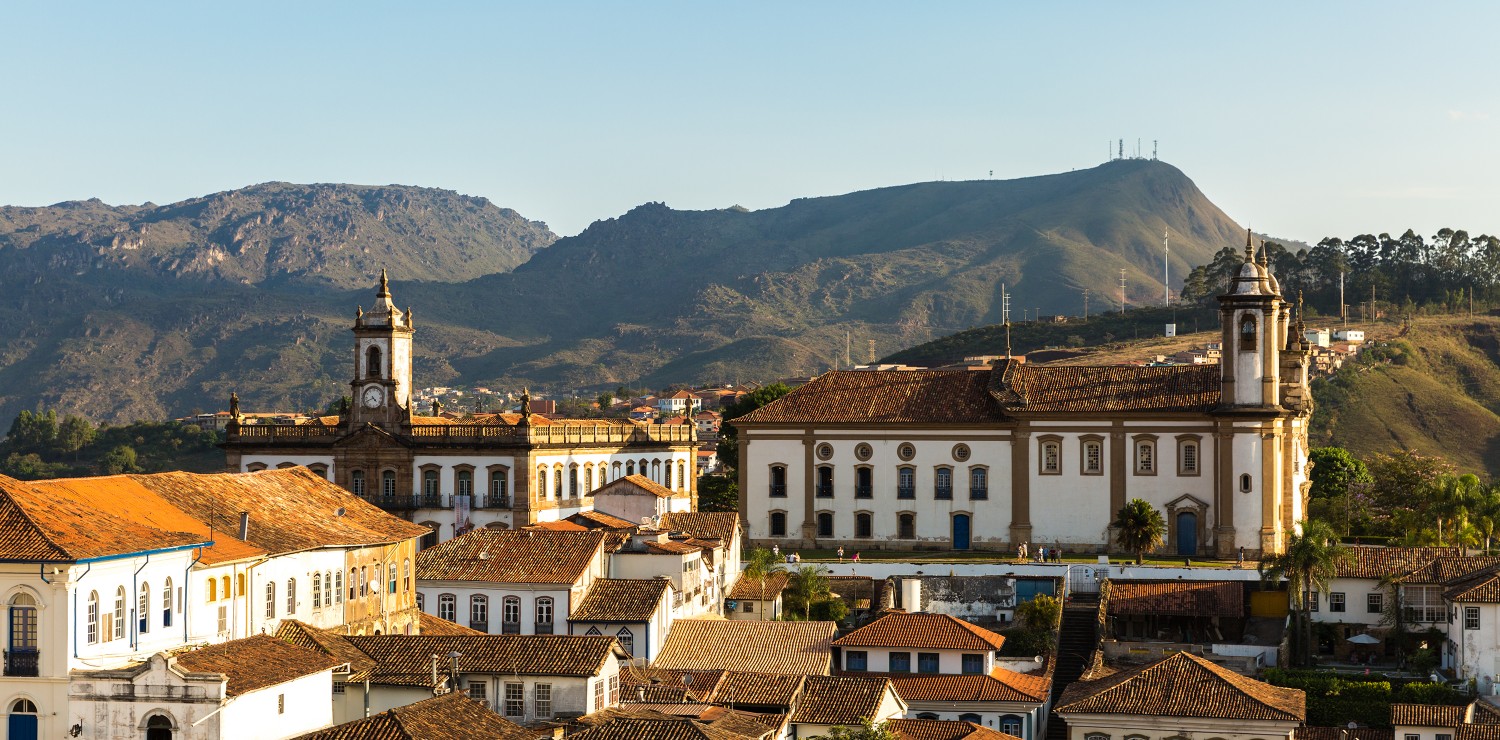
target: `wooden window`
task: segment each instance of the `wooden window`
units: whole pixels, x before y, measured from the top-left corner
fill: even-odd
[[[89,595],[87,603],[87,643],[96,645],[100,640],[100,599],[97,591],[93,591]]]
[[[1156,475],[1158,466],[1157,458],[1156,437],[1152,435],[1138,435],[1135,439],[1135,466],[1134,471],[1136,475]]]
[[[915,514],[911,513],[902,513],[898,515],[898,539],[915,539]]]
[[[952,469],[948,467],[939,467],[935,469],[934,488],[934,498],[940,500],[951,500],[953,497],[953,482]]]
[[[776,511],[770,512],[769,521],[770,536],[777,537],[784,537],[786,534],[786,514],[783,512]]]
[[[1041,475],[1061,475],[1062,441],[1060,437],[1050,436],[1039,439],[1038,453],[1039,457],[1038,470]]]
[[[786,483],[787,473],[787,468],[783,465],[772,465],[770,468],[770,487],[769,496],[779,498],[787,496],[787,487]]]
[[[816,517],[817,525],[818,537],[830,537],[834,536],[834,520],[832,512],[819,512]]]
[[[897,499],[915,499],[915,468],[908,466],[903,466],[898,468],[897,473]]]
[[[984,500],[988,498],[988,473],[987,468],[980,466],[970,467],[969,496],[971,500]]]
[[[354,494],[358,496],[363,496],[366,492],[366,478],[364,470],[356,470],[351,472],[351,489]]]
[[[266,584],[265,595],[265,610],[264,615],[266,619],[271,619],[275,618],[276,599],[276,583],[272,581]]]
[[[1095,436],[1080,438],[1081,444],[1081,475],[1103,475],[1103,451],[1104,447],[1102,438]]]
[[[456,598],[455,594],[445,593],[439,595],[438,602],[438,614],[439,618],[449,621],[454,621],[456,617]]]
[[[1201,438],[1195,435],[1184,435],[1178,437],[1178,474],[1184,476],[1196,476],[1200,474]]]
[[[871,538],[873,535],[872,520],[872,514],[868,512],[856,512],[855,517],[856,529],[855,536],[858,538]]]
[[[383,497],[390,498],[394,498],[396,494],[396,473],[391,470],[382,471],[381,492]]]

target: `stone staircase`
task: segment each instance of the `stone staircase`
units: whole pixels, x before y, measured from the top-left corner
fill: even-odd
[[[1098,594],[1075,593],[1070,598],[1064,609],[1061,621],[1059,643],[1050,697],[1051,705],[1055,706],[1064,689],[1079,679],[1099,644],[1097,629]],[[1048,718],[1046,740],[1068,740],[1068,730],[1064,721],[1055,714]]]

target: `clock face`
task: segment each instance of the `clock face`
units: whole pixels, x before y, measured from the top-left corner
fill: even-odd
[[[362,399],[365,406],[372,409],[380,406],[384,398],[384,392],[379,386],[372,386],[365,389],[362,395]]]

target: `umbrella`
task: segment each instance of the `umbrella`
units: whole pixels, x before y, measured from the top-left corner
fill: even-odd
[[[1365,633],[1347,638],[1347,642],[1364,645],[1371,645],[1378,644],[1382,641],[1378,638]]]

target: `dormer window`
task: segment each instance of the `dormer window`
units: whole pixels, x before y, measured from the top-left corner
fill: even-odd
[[[366,356],[366,375],[370,378],[378,378],[382,376],[381,369],[382,354],[381,350],[378,346],[370,346],[367,351]]]
[[[1242,351],[1255,351],[1257,348],[1257,329],[1255,317],[1248,315],[1242,317],[1240,324],[1240,342]]]

